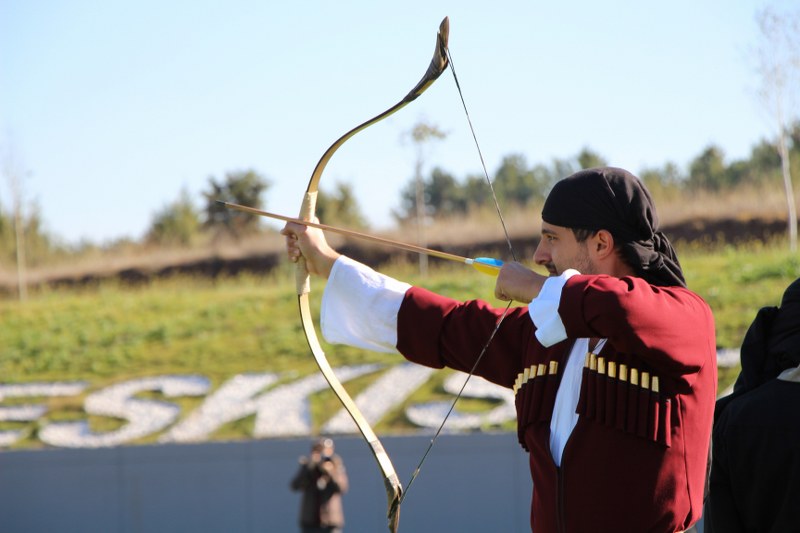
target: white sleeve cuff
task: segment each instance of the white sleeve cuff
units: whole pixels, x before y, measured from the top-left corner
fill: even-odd
[[[349,345],[379,352],[396,353],[397,335],[397,316],[406,292],[410,285],[379,273],[364,265],[345,256],[340,256],[334,264],[324,291],[321,308],[321,327],[323,336],[328,342]]]
[[[535,336],[543,346],[548,347],[567,339],[565,327],[558,313],[562,289],[570,277],[579,274],[578,270],[568,269],[558,276],[549,277],[544,283],[539,295],[529,304],[529,314],[536,328]]]

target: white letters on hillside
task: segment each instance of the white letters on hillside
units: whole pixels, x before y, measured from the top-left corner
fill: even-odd
[[[185,442],[205,440],[224,424],[256,414],[254,437],[298,436],[307,435],[311,432],[311,419],[308,404],[309,395],[327,389],[328,385],[322,375],[316,374],[276,388],[257,397],[255,396],[280,378],[274,374],[245,374],[236,376],[223,385],[196,410],[161,437],[160,442]],[[336,372],[342,382],[378,370],[379,365],[364,365],[360,366],[339,368]]]
[[[328,389],[328,385],[322,374],[316,373],[295,382],[273,390],[259,398],[258,402],[260,407],[256,416],[254,436],[259,437],[281,437],[303,435],[309,434],[311,430],[309,405],[308,400],[309,395]],[[373,372],[381,368],[381,365],[373,364],[349,367],[343,367],[335,370],[336,375],[342,383],[354,378]]]
[[[85,411],[90,414],[124,419],[128,422],[119,429],[105,433],[92,432],[87,421],[55,423],[44,426],[39,434],[40,439],[47,444],[65,447],[84,447],[93,448],[114,446],[158,432],[176,420],[180,413],[179,407],[171,403],[134,398],[136,394],[148,391],[159,391],[168,397],[191,396],[200,396],[208,392],[209,382],[207,378],[200,376],[158,376],[158,377],[139,379],[117,384],[87,396],[84,405]]]
[[[461,413],[455,408],[447,420],[445,429],[452,430],[461,430],[476,429],[487,426],[496,425],[515,419],[516,413],[514,393],[510,390],[493,384],[481,378],[471,377],[464,387],[465,374],[454,374],[447,377],[444,383],[444,390],[456,397],[463,386],[464,390],[461,396],[467,398],[480,398],[498,400],[501,404],[487,413]],[[432,403],[410,406],[406,411],[406,415],[412,423],[421,427],[438,428],[453,402],[430,402]]]
[[[28,397],[48,397],[71,396],[81,394],[89,384],[85,382],[52,382],[46,383],[0,384],[0,402],[7,398]],[[27,422],[34,422],[47,413],[47,407],[41,404],[22,404],[24,405],[6,406],[0,405],[0,421]],[[22,430],[2,430],[0,434],[0,447],[9,446],[21,438],[26,433]]]
[[[405,363],[395,366],[385,373],[364,391],[353,399],[355,403],[370,425],[374,425],[389,411],[402,402],[429,379],[433,369],[409,363]],[[323,426],[322,432],[332,434],[343,434],[354,433],[359,430],[346,410],[343,408]]]
[[[257,408],[252,398],[262,390],[276,382],[280,378],[275,374],[263,373],[237,375],[224,384],[205,401],[201,406],[178,423],[160,438],[159,442],[189,442],[206,440],[210,434],[226,423],[246,417],[254,413]]]
[[[128,380],[91,393],[84,399],[84,410],[89,415],[119,419],[124,421],[119,429],[103,432],[91,430],[87,420],[45,423],[38,432],[38,439],[52,446],[78,448],[111,447],[161,433],[158,442],[194,442],[207,440],[225,424],[255,415],[253,437],[267,438],[309,435],[313,428],[308,399],[314,394],[329,388],[321,374],[312,374],[292,381],[289,376],[271,373],[238,374],[211,393],[208,378],[196,375],[151,377]],[[387,367],[375,364],[340,367],[334,370],[342,382],[369,375],[372,382],[353,399],[371,424],[375,424],[404,401],[430,378],[434,370],[408,363]],[[78,396],[91,386],[85,382],[54,382],[26,384],[0,384],[0,421],[7,426],[21,425],[21,429],[0,431],[0,448],[10,446],[31,431],[31,425],[49,413],[44,403],[1,405],[4,399],[26,397]],[[498,424],[514,418],[513,393],[474,376],[465,392],[466,396],[499,400],[502,404],[485,413],[465,415],[454,411],[452,429],[477,429],[488,424]],[[321,424],[322,432],[333,434],[355,433],[357,429],[343,408]],[[156,393],[168,398],[206,396],[202,404],[192,412],[182,414],[179,405],[162,400],[141,398],[145,393]],[[441,422],[421,414],[426,406],[414,406],[405,411],[408,418],[422,427],[430,427]],[[445,382],[445,391],[456,395],[465,377],[461,373],[450,376]],[[441,409],[435,403],[427,407],[428,411],[443,416]]]

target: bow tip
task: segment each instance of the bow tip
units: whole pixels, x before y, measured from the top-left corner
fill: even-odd
[[[398,532],[400,508],[404,495],[402,486],[396,476],[392,475],[384,479],[388,498],[388,511],[387,513],[389,532],[394,533]]]
[[[447,47],[449,39],[449,17],[445,16],[441,22],[439,28],[439,37],[445,48]]]
[[[399,528],[400,506],[400,500],[398,497],[393,503],[389,511],[388,516],[388,526],[390,533],[397,533]]]
[[[445,34],[449,34],[449,17],[445,16],[441,22],[440,25],[439,30],[440,32]]]

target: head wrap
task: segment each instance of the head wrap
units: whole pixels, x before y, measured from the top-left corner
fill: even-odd
[[[780,374],[783,370],[800,365],[800,277],[785,290],[780,307],[765,307],[760,309],[745,336],[741,349],[742,372],[736,386],[751,390]]]
[[[611,167],[602,167],[580,171],[556,183],[546,200],[542,212],[542,218],[547,223],[573,229],[599,230],[604,229],[610,232],[625,261],[635,269],[637,274],[652,284],[662,286],[685,286],[685,281],[676,253],[666,236],[658,230],[658,218],[652,198],[642,182],[627,170]]]
[[[800,365],[800,277],[785,290],[780,307],[771,306],[761,308],[745,334],[740,353],[742,369],[736,381],[733,394],[718,400],[715,420],[731,400],[757,388],[768,381],[775,378],[784,370]]]

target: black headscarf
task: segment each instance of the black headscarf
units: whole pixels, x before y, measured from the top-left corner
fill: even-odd
[[[760,309],[745,336],[741,349],[742,372],[736,386],[750,390],[777,376],[784,370],[800,365],[800,278],[789,285],[784,293],[780,307],[765,307]]]
[[[780,307],[771,306],[760,309],[745,335],[741,348],[740,354],[742,369],[735,383],[733,393],[717,401],[715,420],[731,400],[757,388],[763,384],[775,378],[784,370],[800,365],[800,277],[784,291]]]
[[[626,170],[612,167],[601,167],[580,171],[558,182],[549,194],[542,211],[542,218],[547,223],[573,229],[599,230],[604,229],[611,233],[625,260],[636,270],[637,274],[653,285],[666,286],[686,286],[685,281],[676,253],[666,236],[658,230],[658,217],[651,197],[641,180]]]

